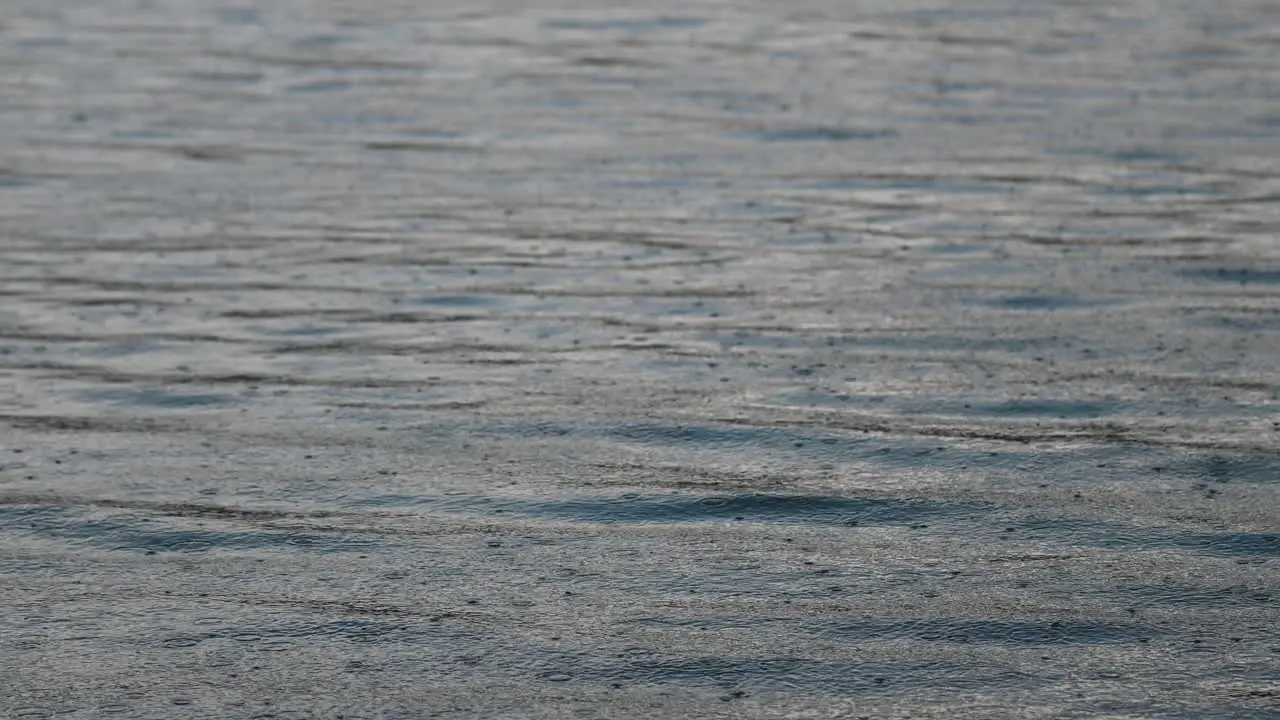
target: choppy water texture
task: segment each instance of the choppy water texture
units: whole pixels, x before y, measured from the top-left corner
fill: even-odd
[[[1280,12],[1274,2],[1068,1],[415,2],[407,0],[8,0],[0,14],[0,714],[12,717],[961,717],[1274,718],[1280,713],[1280,376]]]

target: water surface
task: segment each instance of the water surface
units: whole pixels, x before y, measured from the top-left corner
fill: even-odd
[[[12,0],[0,15],[0,540],[0,714],[9,717],[1025,717],[1274,718],[1280,710],[1280,374],[1280,255],[1273,210],[1280,191],[1279,15],[1272,3],[980,1],[509,2]]]

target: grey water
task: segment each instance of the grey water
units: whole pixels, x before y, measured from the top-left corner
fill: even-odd
[[[917,718],[1277,718],[1280,703],[1280,6],[1259,0],[606,1],[202,0],[10,0],[0,7],[0,716],[18,718],[586,717]]]

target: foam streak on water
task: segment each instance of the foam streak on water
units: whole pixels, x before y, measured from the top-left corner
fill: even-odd
[[[467,717],[1058,717],[1273,718],[1280,707],[1280,372],[1280,246],[1275,239],[1280,181],[1280,17],[1273,3],[977,1],[509,2],[10,0],[0,12],[0,680],[0,715],[16,717]]]

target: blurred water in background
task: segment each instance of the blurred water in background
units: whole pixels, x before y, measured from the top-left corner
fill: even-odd
[[[12,717],[428,717],[1050,717],[1275,718],[1280,710],[1280,416],[1280,242],[1280,6],[1266,1],[602,2],[10,0],[0,10],[0,578],[0,712]]]

